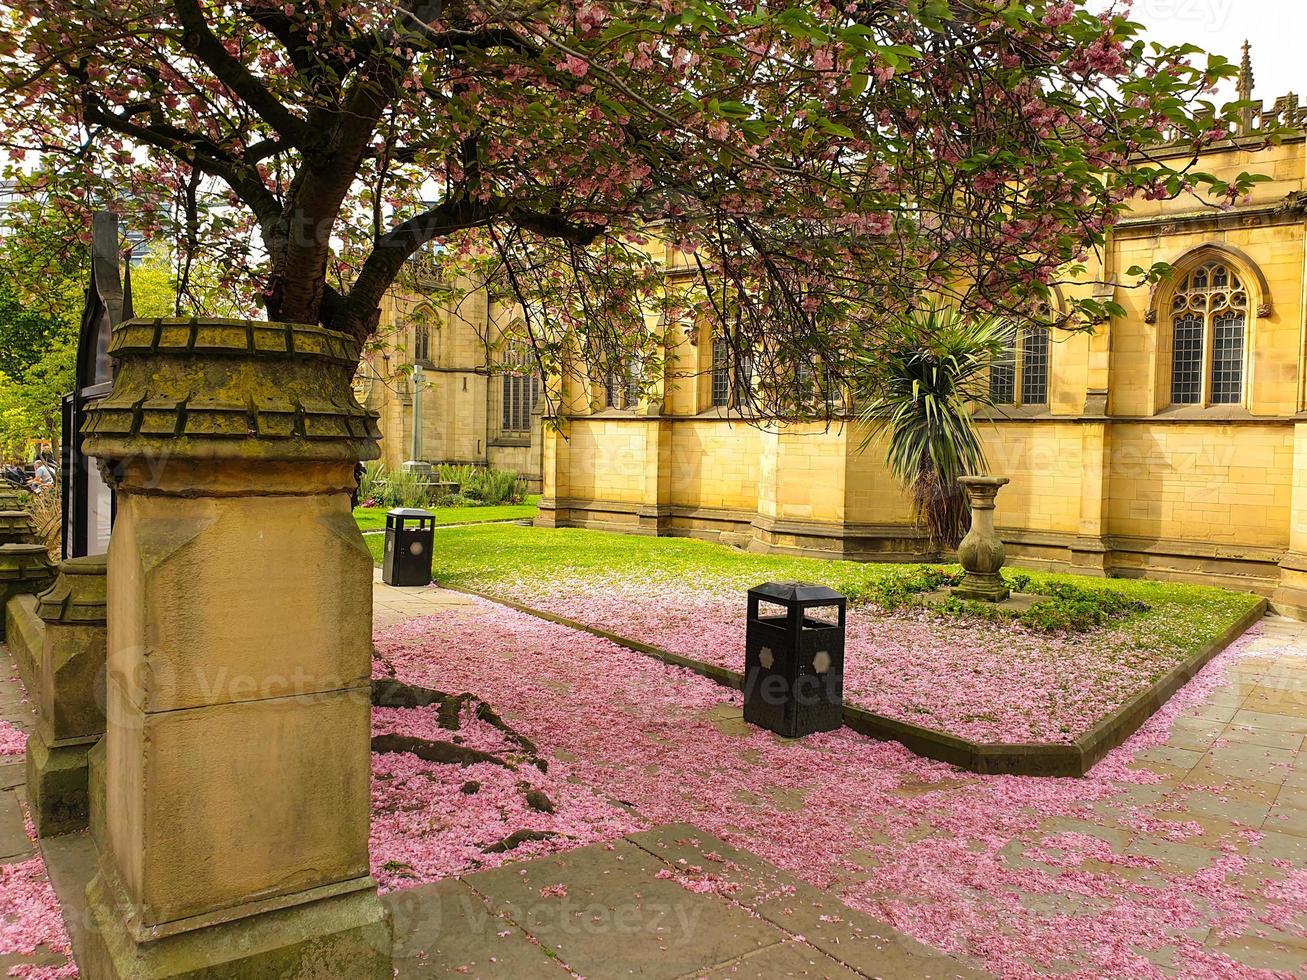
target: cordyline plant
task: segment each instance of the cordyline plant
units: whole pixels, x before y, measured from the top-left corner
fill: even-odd
[[[1197,192],[1216,203],[1246,192],[1251,176],[1229,183],[1146,154],[1163,140],[1198,149],[1227,135],[1237,109],[1211,106],[1204,95],[1233,69],[1190,48],[1147,46],[1122,10],[1092,13],[1084,0],[606,0],[250,0],[13,0],[0,8],[3,146],[27,189],[84,210],[113,201],[143,230],[175,236],[179,254],[207,253],[277,321],[316,322],[364,340],[376,332],[380,301],[416,254],[459,256],[519,303],[541,368],[549,376],[578,363],[600,378],[627,364],[657,365],[662,328],[678,319],[725,338],[758,378],[748,393],[759,415],[791,412],[800,373],[840,388],[887,323],[902,319],[925,291],[944,296],[960,310],[1020,314],[1046,301],[1050,285],[1072,273],[1132,199]],[[668,290],[647,235],[688,252],[692,276]],[[1092,319],[1112,310],[1082,299],[1072,312]]]
[[[975,406],[991,405],[988,370],[1004,353],[1011,329],[998,317],[967,318],[950,309],[931,306],[914,313],[883,339],[877,355],[865,358],[861,375],[864,406],[859,415],[867,425],[867,440],[880,436],[886,442],[886,459],[891,471],[907,488],[918,524],[927,532],[930,549],[936,552],[957,548],[970,526],[969,506],[958,478],[986,472],[986,456],[982,438],[971,412]]]

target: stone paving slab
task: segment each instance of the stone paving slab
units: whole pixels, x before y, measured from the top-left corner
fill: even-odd
[[[766,862],[688,824],[673,824],[629,836],[629,840],[663,860],[671,870],[694,865],[721,877],[731,886],[730,899],[788,934],[802,936],[804,941],[840,963],[870,977],[932,979],[985,977],[989,974],[945,955],[914,940]]]
[[[695,976],[711,980],[774,980],[778,978],[822,978],[826,980],[858,980],[866,975],[855,972],[798,941],[787,941],[777,946],[768,948]]]
[[[13,758],[17,761],[6,762],[0,761],[0,791],[11,790],[25,785],[26,777],[25,763],[21,757],[15,757],[3,756],[1,760]]]
[[[0,790],[0,864],[17,863],[28,859],[34,854],[34,847],[26,832],[20,796],[16,789]]]
[[[507,915],[573,971],[587,977],[634,977],[673,980],[781,943],[787,934],[717,895],[693,893],[676,882],[655,877],[667,865],[628,840],[611,846],[597,845],[473,875],[464,879],[497,911]],[[550,894],[561,886],[565,894]]]
[[[384,900],[393,917],[396,945],[395,965],[399,979],[443,976],[568,977],[568,971],[544,952],[519,925],[494,913],[479,893],[461,879],[448,879],[387,895]]]
[[[411,978],[462,975],[505,978],[565,975],[568,969],[590,978],[639,977],[649,980],[678,980],[683,977],[873,977],[903,980],[986,977],[984,973],[913,941],[758,858],[688,824],[674,824],[635,834],[609,845],[595,845],[391,894],[384,899],[395,916],[398,976]],[[693,864],[714,871],[723,891],[691,891],[671,875]]]

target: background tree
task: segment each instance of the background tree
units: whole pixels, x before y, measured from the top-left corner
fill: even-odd
[[[247,0],[17,0],[0,9],[0,86],[5,90],[3,144],[19,168],[30,153],[49,165],[42,190],[73,207],[128,199],[144,228],[171,226],[181,256],[207,255],[275,320],[316,322],[364,339],[375,330],[380,299],[410,257],[434,241],[481,261],[522,304],[537,355],[547,375],[577,362],[601,376],[658,346],[645,314],[698,319],[724,334],[761,377],[750,396],[759,413],[792,411],[795,365],[808,364],[841,385],[883,330],[933,290],[965,311],[1029,310],[1097,244],[1131,197],[1199,192],[1219,202],[1244,192],[1252,178],[1226,183],[1143,152],[1164,139],[1197,149],[1225,135],[1236,114],[1202,101],[1211,84],[1233,72],[1220,57],[1195,63],[1196,49],[1147,47],[1119,8],[1096,15],[1080,0],[662,0],[445,0]],[[677,295],[662,288],[647,232],[694,254],[695,284]],[[1085,299],[1072,314],[1102,315],[1103,305]]]
[[[30,457],[35,444],[58,445],[61,425],[60,399],[75,387],[76,346],[90,264],[88,213],[80,207],[66,207],[44,195],[34,193],[21,198],[5,215],[9,230],[0,240],[0,450],[12,457]],[[135,309],[143,316],[172,315],[178,311],[179,285],[174,262],[165,249],[154,248],[132,270]],[[192,287],[212,277],[203,264],[192,273]],[[235,312],[214,295],[208,299],[214,312]],[[24,186],[39,185],[41,173],[24,174]]]

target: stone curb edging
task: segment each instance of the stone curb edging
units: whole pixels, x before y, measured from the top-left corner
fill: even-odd
[[[451,524],[440,524],[434,525],[434,530],[455,529],[461,528],[511,524],[520,524],[524,521],[531,520],[527,518],[506,518],[481,521],[473,521]],[[361,530],[360,533],[365,536],[385,534],[386,528],[377,528],[375,529]]]
[[[978,743],[929,728],[882,716],[848,704],[844,706],[844,724],[851,729],[872,737],[899,742],[918,755],[980,774],[1061,777],[1082,777],[1109,752],[1123,743],[1208,663],[1267,614],[1267,602],[1262,598],[1251,610],[1197,652],[1171,669],[1167,674],[1098,723],[1091,730],[1070,743]],[[742,691],[745,676],[739,672],[700,661],[596,627],[472,589],[448,585],[438,586],[449,591],[474,596],[559,625],[582,631],[674,666],[683,667],[724,686]]]

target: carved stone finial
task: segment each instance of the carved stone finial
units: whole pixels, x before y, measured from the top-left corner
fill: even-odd
[[[1255,79],[1252,65],[1250,41],[1245,40],[1242,51],[1242,57],[1238,83],[1238,101],[1251,103]],[[1246,135],[1253,130],[1254,116],[1254,109],[1252,105],[1246,105],[1240,111],[1240,118],[1239,131],[1240,135]]]

